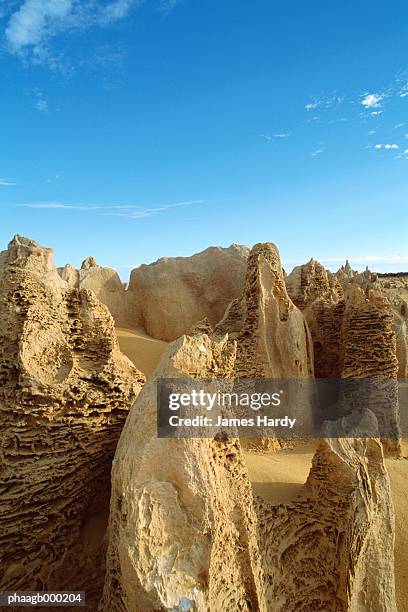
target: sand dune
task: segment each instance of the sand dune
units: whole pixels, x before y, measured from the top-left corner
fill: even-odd
[[[136,366],[141,371],[149,378],[153,372],[168,343],[149,337],[143,329],[132,330],[124,328],[116,328],[116,333],[121,350]]]

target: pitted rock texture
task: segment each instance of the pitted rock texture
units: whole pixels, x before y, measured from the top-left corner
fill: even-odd
[[[369,379],[396,380],[401,366],[396,358],[400,355],[400,363],[404,368],[404,327],[401,321],[400,340],[398,343],[395,331],[395,307],[393,312],[389,297],[385,297],[377,276],[367,270],[360,274],[350,272],[351,268],[342,270],[349,281],[343,283],[344,291],[340,286],[333,275],[313,260],[307,264],[296,269],[286,280],[289,292],[301,308],[309,327],[313,341],[315,374],[317,378]],[[383,440],[387,454],[400,454],[400,441],[399,414],[397,384],[386,387],[383,394],[379,393],[378,400],[370,399],[369,407],[375,413],[382,431],[386,430],[390,432],[390,438]],[[358,409],[367,404],[367,399],[364,395],[363,387],[357,397],[342,398],[343,409],[346,414],[354,408]]]
[[[390,432],[389,438],[382,439],[386,454],[399,456],[401,452],[400,443],[400,421],[399,412],[397,378],[399,367],[397,358],[396,337],[393,327],[394,323],[394,318],[391,306],[386,298],[373,290],[363,291],[358,285],[352,285],[346,294],[345,308],[341,334],[341,378],[346,379],[366,379],[385,381],[390,381],[389,385],[380,388],[375,397],[371,397],[369,403],[370,410],[375,414],[382,431]],[[363,389],[357,393],[357,397],[342,399],[346,410],[350,410],[355,405],[367,403]]]
[[[343,290],[340,283],[334,274],[324,268],[320,263],[312,258],[307,264],[294,268],[290,275],[285,278],[286,287],[289,295],[294,304],[302,310],[318,299],[324,296],[335,301],[342,298],[343,294]]]
[[[260,498],[256,498],[259,540],[263,543],[262,552],[266,606],[272,612],[397,612],[395,600],[393,547],[394,539],[394,516],[388,474],[384,465],[381,443],[375,439],[333,439],[322,441],[315,455],[311,471],[301,497],[289,505],[272,506]]]
[[[155,381],[149,381],[132,409],[120,439],[113,464],[112,486],[106,583],[100,611],[128,612],[179,609],[184,601],[194,602],[195,610],[202,612],[265,610],[260,555],[256,534],[256,518],[253,507],[251,487],[238,440],[189,439],[157,439],[156,434],[156,394]],[[236,349],[224,339],[215,342],[205,335],[180,338],[171,345],[159,364],[156,375],[166,378],[193,377],[209,378],[232,376]]]
[[[132,271],[128,290],[130,299],[135,300],[135,308],[139,315],[138,321],[150,336],[167,341],[172,341],[186,333],[199,321],[206,317],[213,326],[221,319],[228,304],[234,299],[241,295],[243,289],[248,253],[248,248],[237,245],[233,245],[228,248],[211,247],[202,252],[189,257],[163,258],[150,265],[142,265]]]
[[[249,255],[243,296],[230,304],[223,318],[214,329],[216,334],[228,333],[237,340],[237,356],[235,372],[236,377],[264,377],[287,378],[308,377],[313,374],[313,357],[310,334],[303,315],[290,299],[286,287],[278,250],[273,243],[261,243],[254,246]]]
[[[104,519],[109,505],[111,460],[129,408],[144,383],[144,377],[119,350],[114,331],[114,323],[106,308],[89,291],[69,288],[58,274],[52,262],[52,251],[38,246],[35,242],[17,236],[0,256],[0,416],[2,435],[0,462],[0,590],[86,590],[90,609],[95,609],[100,594],[104,570]]]

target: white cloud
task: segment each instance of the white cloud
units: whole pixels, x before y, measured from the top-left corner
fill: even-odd
[[[71,11],[73,7],[73,0],[25,0],[18,11],[13,14],[10,19],[6,29],[6,38],[12,50],[16,52],[27,46],[36,46],[41,44],[46,37],[54,33],[56,29],[63,28],[63,21]]]
[[[385,144],[377,144],[375,145],[375,149],[379,150],[383,149],[390,150],[395,150],[399,149],[399,146],[397,144],[393,143],[389,143]]]
[[[36,101],[35,105],[36,109],[40,111],[41,112],[46,112],[48,109],[48,103],[47,101],[43,99],[40,99]]]
[[[291,136],[291,132],[286,132],[288,133],[281,133],[271,134],[261,134],[260,136],[266,140],[270,141],[274,139],[285,139]]]
[[[316,109],[321,103],[322,105],[322,101],[314,101],[316,102],[306,104],[305,107],[306,110],[308,111]]]
[[[95,205],[67,204],[59,202],[36,202],[17,205],[19,207],[41,210],[60,210],[83,211],[97,211],[101,214],[107,214],[135,219],[140,219],[150,217],[174,208],[194,205],[199,204],[203,204],[205,200],[187,200],[157,207],[148,208],[144,208],[137,205],[118,205],[114,204],[106,205]]]
[[[398,129],[404,127],[405,123],[398,123],[400,124],[396,124],[394,127],[394,129]]]
[[[376,132],[376,130],[370,130],[368,133],[368,135],[374,135]]]
[[[367,109],[376,108],[381,106],[381,103],[384,97],[382,94],[364,94],[362,97],[361,104]]]
[[[5,178],[0,178],[0,186],[15,186],[16,184],[16,183],[9,179]]]
[[[311,153],[312,156],[315,157],[323,153],[324,152],[324,148],[320,148],[322,149],[318,149],[312,152]]]
[[[53,69],[63,69],[64,65],[59,56],[50,48],[51,40],[62,32],[84,29],[94,26],[104,27],[125,17],[134,5],[139,4],[141,0],[115,0],[106,4],[99,0],[24,0],[16,11],[11,14],[5,32],[5,36],[9,51],[35,64],[46,64]]]

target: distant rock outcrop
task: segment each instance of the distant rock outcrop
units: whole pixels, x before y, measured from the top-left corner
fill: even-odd
[[[228,304],[235,298],[241,295],[243,289],[248,251],[245,246],[233,245],[228,248],[212,247],[190,257],[163,258],[150,265],[142,265],[131,272],[129,291],[135,301],[140,323],[150,336],[167,341],[172,341],[190,330],[192,326],[206,317],[212,326],[220,320]]]
[[[398,373],[397,344],[395,331],[393,330],[395,317],[389,301],[383,294],[376,275],[367,270],[361,274],[351,273],[351,268],[346,266],[345,271],[349,278],[347,283],[343,280],[343,289],[333,275],[314,260],[296,269],[286,280],[288,290],[294,301],[298,303],[308,323],[313,340],[315,363],[315,374],[317,378],[368,379],[396,380]],[[399,413],[396,389],[391,383],[386,392],[391,394],[377,402],[370,402],[370,406],[379,421],[382,431],[386,430],[392,434],[389,440],[383,440],[387,454],[399,454]]]
[[[115,447],[130,406],[144,384],[144,377],[119,350],[114,331],[114,323],[107,309],[88,290],[68,287],[58,274],[52,262],[52,251],[41,247],[31,240],[16,236],[0,257],[0,420],[2,434],[2,450],[0,458],[0,582],[1,590],[86,590],[89,609],[95,609],[104,575],[103,517],[107,514],[110,491],[110,468]]]
[[[310,335],[302,313],[292,302],[287,291],[278,250],[273,243],[255,244],[249,255],[243,295],[229,305],[223,318],[215,327],[215,334],[227,333],[237,341],[237,357],[235,369],[235,375],[239,377],[303,378],[313,375],[313,355]]]
[[[129,285],[125,288],[115,270],[97,265],[94,257],[87,257],[79,271],[68,265],[59,269],[60,276],[72,287],[92,290],[100,301],[108,307],[118,327],[128,327],[134,329],[142,326],[148,335],[159,340],[172,341],[186,333],[202,319],[207,318],[211,326],[216,324],[223,315],[226,307],[233,299],[241,295],[244,282],[248,249],[239,245],[232,245],[228,248],[211,247],[190,257],[163,258],[149,265],[144,264],[132,270]]]
[[[98,299],[107,306],[118,327],[132,327],[135,320],[137,325],[138,314],[134,310],[131,300],[116,270],[98,265],[93,257],[91,256],[83,261],[81,269],[77,270],[69,264],[62,268],[57,269],[61,277],[71,288],[91,290]]]

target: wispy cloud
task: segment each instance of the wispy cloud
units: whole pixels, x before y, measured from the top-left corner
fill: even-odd
[[[267,133],[259,135],[266,140],[270,141],[274,139],[285,139],[290,137],[291,136],[291,132],[285,132],[287,133],[283,133],[269,134]]]
[[[91,27],[105,27],[128,16],[133,8],[142,4],[142,0],[112,0],[106,3],[102,0],[24,0],[15,11],[11,11],[5,30],[5,38],[8,51],[21,57],[24,61],[36,64],[47,64],[52,70],[68,70],[68,66],[63,60],[63,55],[55,50],[52,44],[58,35],[81,30],[85,31]]]
[[[9,179],[5,178],[0,178],[0,186],[15,186],[16,184],[15,182]]]
[[[323,148],[319,148],[321,149],[317,149],[311,152],[311,156],[315,157],[321,155],[324,151],[325,149]]]
[[[194,205],[203,204],[204,200],[189,200],[156,207],[144,208],[137,205],[95,205],[67,204],[59,202],[35,202],[20,204],[16,206],[19,207],[40,210],[57,210],[80,211],[86,211],[90,212],[95,211],[101,214],[107,214],[134,219],[141,219],[157,215],[171,209]]]
[[[305,105],[305,109],[308,111],[314,110],[320,107],[323,107],[327,109],[339,106],[341,104],[345,101],[345,96],[340,96],[335,92],[326,97],[318,98],[314,98],[312,102],[310,102]]]
[[[367,109],[377,108],[380,107],[383,100],[384,96],[383,94],[369,93],[367,93],[362,95],[361,104]]]

